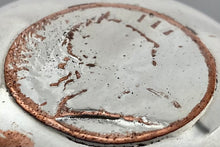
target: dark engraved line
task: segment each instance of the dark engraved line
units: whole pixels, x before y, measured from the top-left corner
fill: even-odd
[[[162,34],[167,35],[168,35],[172,33],[173,31],[174,30],[171,30],[167,31]]]
[[[138,33],[143,37],[149,42],[153,43],[155,48],[159,48],[159,44],[154,41],[146,36],[146,35],[139,30],[130,25],[126,25],[126,27],[130,28],[134,31]]]
[[[159,21],[155,22],[155,23],[150,26],[154,29],[161,23],[161,22],[162,21]]]
[[[103,13],[101,17],[99,17],[99,19],[97,21],[98,24],[102,22],[102,20],[107,19],[109,17],[110,13],[109,11],[107,12],[104,14]]]
[[[68,75],[63,77],[59,79],[57,83],[52,83],[50,84],[51,88],[53,86],[59,86],[60,83],[68,79],[72,74],[70,71]]]
[[[144,14],[136,21],[140,22],[147,16]]]

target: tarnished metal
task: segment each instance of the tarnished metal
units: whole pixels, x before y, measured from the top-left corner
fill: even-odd
[[[36,22],[19,34],[11,46],[6,58],[5,67],[5,82],[10,92],[18,104],[39,120],[52,127],[74,138],[80,139],[84,143],[92,142],[102,144],[125,144],[130,143],[137,144],[142,143],[158,137],[163,137],[190,124],[194,124],[193,120],[204,110],[210,101],[216,87],[216,68],[215,59],[197,35],[197,32],[179,23],[170,17],[152,10],[133,5],[112,3],[93,3],[73,6],[65,10],[55,13]]]

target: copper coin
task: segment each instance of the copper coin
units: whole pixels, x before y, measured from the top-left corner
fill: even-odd
[[[5,78],[6,84],[12,95],[20,106],[39,120],[52,127],[75,138],[86,141],[104,144],[120,144],[144,142],[173,132],[189,123],[203,111],[211,99],[215,88],[216,74],[215,60],[207,48],[197,36],[195,32],[186,27],[167,16],[151,10],[137,6],[124,4],[102,3],[93,3],[74,6],[46,17],[33,24],[19,34],[11,46],[5,61]]]

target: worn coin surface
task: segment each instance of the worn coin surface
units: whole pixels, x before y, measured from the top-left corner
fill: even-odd
[[[46,17],[33,24],[18,35],[9,50],[5,63],[5,77],[6,85],[19,105],[39,120],[50,126],[71,136],[86,141],[108,144],[138,143],[168,134],[184,126],[195,118],[207,105],[211,99],[215,89],[216,73],[215,60],[207,48],[197,36],[196,32],[167,16],[151,10],[132,5],[107,3],[93,3],[74,6]]]

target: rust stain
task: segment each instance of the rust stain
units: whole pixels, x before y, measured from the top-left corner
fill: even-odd
[[[88,58],[88,56],[87,55],[83,55],[84,58]]]
[[[153,49],[152,49],[151,53],[152,57],[155,57],[157,52],[157,50]]]
[[[98,24],[102,22],[102,20],[106,19],[110,16],[110,12],[109,11],[104,14],[102,14],[102,16],[98,18],[97,22]]]
[[[155,22],[155,23],[150,26],[154,29],[161,23],[161,22],[162,21],[159,21]]]
[[[90,20],[89,18],[86,23],[86,26],[89,26],[92,22],[91,18]]]
[[[59,86],[60,83],[68,79],[72,74],[70,71],[68,75],[63,77],[59,79],[57,83],[53,83],[49,85],[52,87],[53,86]]]
[[[44,106],[48,103],[47,102],[43,102],[45,103],[40,104],[40,106]]]
[[[108,19],[108,21],[112,21],[118,23],[122,22],[121,21],[120,19]]]
[[[168,30],[170,31],[167,31],[162,34],[167,35],[168,35],[172,33],[173,32],[175,31],[171,30]]]
[[[82,36],[84,40],[85,39],[90,37],[90,35],[85,35],[87,36]]]
[[[34,144],[32,140],[25,135],[21,133],[14,131],[9,130],[5,131],[0,130],[0,146],[3,147],[34,147]]]
[[[157,66],[157,62],[153,60],[152,63],[153,66]]]
[[[95,67],[97,65],[90,63],[88,64],[86,64],[86,66],[91,67]]]
[[[71,59],[69,57],[65,57],[63,60],[67,62],[68,61]]]
[[[46,39],[47,38],[43,36],[38,34],[35,34],[35,38],[38,38],[42,41]]]
[[[163,97],[167,99],[169,99],[169,96],[163,92],[160,92],[155,90],[151,88],[147,88],[148,91],[159,97]]]
[[[63,92],[66,88],[66,86],[72,82],[74,82],[74,79],[71,79],[69,80],[64,83],[64,87]]]
[[[83,60],[76,55],[72,53],[72,47],[73,47],[71,43],[68,43],[67,49],[67,53],[76,58],[80,61],[81,61]]]
[[[126,27],[130,28],[134,31],[138,33],[143,37],[149,42],[153,43],[155,48],[159,48],[159,44],[154,41],[146,36],[146,35],[139,30],[134,27],[130,25],[126,25]]]
[[[65,69],[65,65],[66,67],[67,63],[61,63],[59,64],[58,65],[58,69]]]
[[[76,70],[75,73],[77,79],[80,79],[81,75],[79,71]]]
[[[136,21],[141,22],[142,22],[142,21],[146,16],[144,13],[143,16],[142,14],[138,20]]]
[[[173,101],[172,104],[173,104],[175,108],[181,108],[181,106],[177,101]]]
[[[123,94],[129,94],[131,92],[129,91],[124,91]]]

